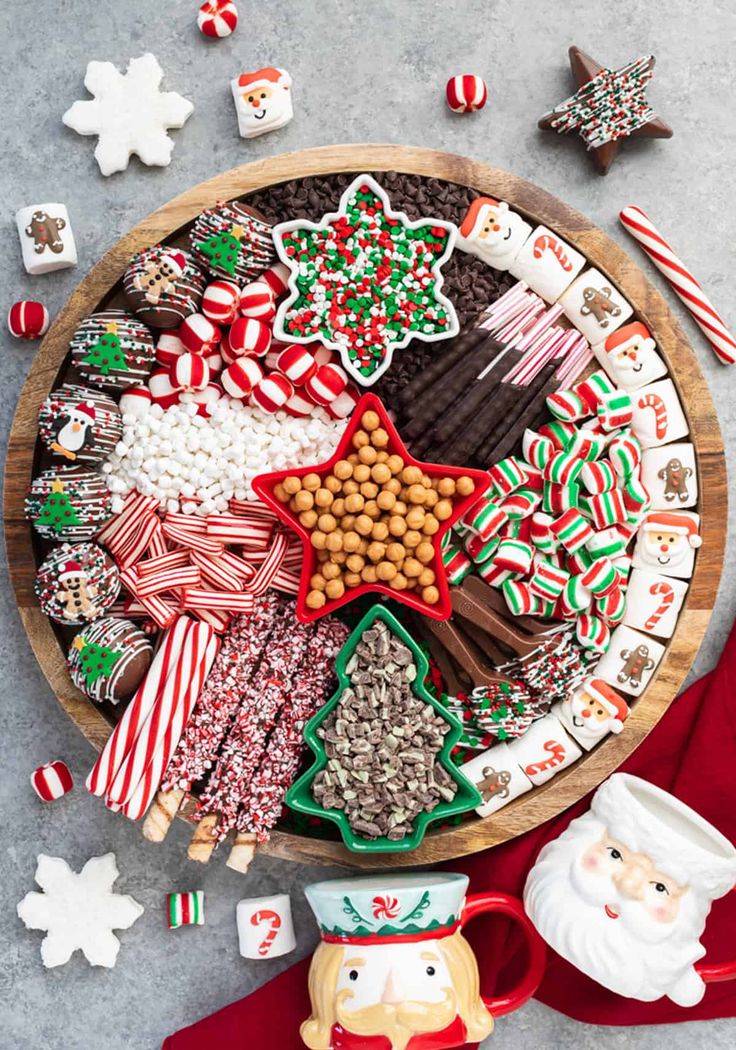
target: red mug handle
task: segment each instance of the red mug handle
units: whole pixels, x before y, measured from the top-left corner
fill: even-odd
[[[736,979],[736,959],[728,962],[710,964],[706,963],[699,963],[695,965],[695,969],[705,984],[724,982],[730,980]],[[729,892],[736,893],[736,886]]]
[[[502,1016],[518,1008],[530,999],[541,983],[546,965],[546,946],[528,917],[520,900],[510,895],[500,892],[488,892],[468,895],[460,920],[462,927],[478,915],[490,912],[499,912],[510,917],[518,922],[527,941],[529,952],[529,958],[526,972],[517,985],[504,995],[495,997],[481,996],[484,1005],[494,1017]]]

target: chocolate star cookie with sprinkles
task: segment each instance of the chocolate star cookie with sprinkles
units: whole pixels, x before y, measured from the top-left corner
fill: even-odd
[[[539,120],[538,128],[563,133],[576,130],[584,141],[599,174],[605,175],[613,163],[622,140],[629,137],[650,138],[671,138],[674,131],[651,109],[646,96],[646,88],[653,75],[655,58],[650,55],[632,61],[617,69],[604,67],[574,45],[569,50],[570,65],[578,90]]]

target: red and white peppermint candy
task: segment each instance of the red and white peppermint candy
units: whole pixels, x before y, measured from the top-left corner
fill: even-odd
[[[278,262],[270,267],[260,275],[259,281],[263,281],[269,285],[277,299],[285,295],[288,289],[288,282],[290,274],[290,270],[288,266],[282,262]]]
[[[310,415],[315,407],[315,403],[307,396],[303,390],[297,390],[287,401],[282,408],[288,415],[298,418],[302,418]]]
[[[203,390],[192,393],[192,401],[198,406],[197,411],[198,415],[209,417],[218,401],[223,397],[223,390],[221,386],[215,383],[209,383]]]
[[[231,364],[222,372],[220,380],[224,389],[231,397],[240,399],[248,397],[256,385],[263,377],[263,370],[255,358],[244,356],[239,358]]]
[[[348,384],[344,391],[333,400],[324,406],[328,414],[335,419],[344,419],[351,415],[360,398],[361,394],[354,385]]]
[[[472,112],[483,108],[487,100],[487,88],[483,79],[476,75],[460,75],[449,79],[446,86],[446,98],[448,106],[453,112],[462,113]]]
[[[236,356],[246,355],[259,357],[264,356],[270,347],[271,333],[268,327],[258,319],[241,317],[234,322],[229,331],[228,342],[230,353]]]
[[[202,390],[207,386],[210,376],[209,366],[202,356],[188,352],[182,355],[177,360],[171,371],[172,385],[180,391],[195,391]]]
[[[47,309],[42,303],[34,301],[19,301],[12,305],[8,314],[8,328],[12,336],[16,338],[33,339],[39,338],[47,331],[49,324],[49,315]]]
[[[229,332],[227,331],[223,333],[223,337],[220,345],[218,349],[223,361],[224,365],[232,364],[238,357],[231,351],[229,341]]]
[[[175,363],[178,357],[182,355],[186,349],[182,341],[176,332],[163,332],[159,337],[156,347],[155,354],[157,363],[164,368],[170,369]]]
[[[294,393],[294,387],[287,377],[278,373],[273,373],[260,380],[255,386],[251,395],[251,403],[256,407],[267,413],[274,413],[283,408]]]
[[[139,418],[143,418],[148,412],[152,403],[152,396],[150,390],[144,386],[132,386],[125,389],[122,394],[119,403],[120,410],[123,415],[129,415]]]
[[[276,315],[275,295],[271,288],[265,281],[260,280],[246,284],[240,292],[239,311],[243,317],[255,318],[264,322],[270,322]]]
[[[210,320],[219,324],[230,324],[237,316],[241,291],[235,283],[224,280],[216,280],[207,285],[204,291],[201,306],[202,313]]]
[[[308,394],[317,404],[326,405],[333,401],[345,390],[348,380],[347,374],[340,366],[332,363],[319,366],[314,374],[305,384],[305,389]]]
[[[306,347],[295,344],[285,348],[279,352],[276,358],[274,367],[288,377],[295,386],[302,386],[316,374],[318,366],[313,354]]]
[[[206,354],[220,344],[222,333],[219,327],[201,313],[196,313],[190,315],[182,321],[177,331],[179,337],[187,350],[196,354]]]
[[[219,347],[213,349],[204,355],[204,359],[209,367],[210,373],[216,373],[220,372],[223,366],[223,360]]]
[[[63,761],[57,760],[37,768],[31,775],[31,783],[34,790],[41,800],[47,802],[61,798],[73,788],[73,779],[69,769]]]
[[[148,386],[153,402],[165,409],[179,402],[179,397],[180,389],[173,385],[170,372],[166,370],[157,370],[150,375],[148,381]]]
[[[208,0],[200,7],[197,18],[197,24],[202,34],[212,38],[224,38],[230,35],[236,28],[238,21],[238,14],[236,6],[231,0]]]

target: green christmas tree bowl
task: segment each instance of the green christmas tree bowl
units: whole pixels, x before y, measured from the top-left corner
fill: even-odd
[[[427,658],[400,622],[384,604],[375,604],[367,611],[353,631],[338,655],[335,666],[339,686],[332,697],[307,724],[304,731],[306,741],[314,755],[315,761],[290,788],[286,796],[288,806],[298,812],[330,821],[337,825],[346,847],[353,852],[370,853],[409,852],[419,847],[430,824],[451,819],[475,809],[482,801],[478,790],[455,765],[450,756],[462,733],[462,726],[459,720],[427,692],[423,685],[429,669]],[[358,836],[352,829],[343,811],[325,808],[316,802],[312,793],[313,782],[317,774],[326,767],[328,759],[317,731],[334,710],[343,692],[351,683],[346,668],[364,632],[380,619],[411,650],[417,669],[417,675],[411,687],[416,696],[431,706],[450,727],[437,760],[457,785],[456,797],[450,802],[441,801],[431,813],[423,812],[415,819],[412,833],[398,842],[385,838],[369,839]]]

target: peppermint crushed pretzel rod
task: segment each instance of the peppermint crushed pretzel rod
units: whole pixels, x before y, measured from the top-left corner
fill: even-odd
[[[333,671],[334,660],[347,639],[350,630],[338,620],[318,622],[314,635],[309,640],[305,657],[295,677],[294,686],[288,699],[288,708],[284,710],[268,741],[264,759],[250,785],[250,797],[242,801],[236,823],[238,833],[227,862],[228,867],[244,872],[252,857],[256,842],[266,841],[282,812],[285,794],[298,772],[304,748],[303,727],[333,691],[336,681]]]
[[[219,814],[216,830],[218,841],[222,841],[235,824],[240,803],[248,797],[251,780],[260,766],[270,733],[283,711],[285,700],[307,648],[308,635],[306,629],[295,630],[296,624],[283,623],[273,631],[265,657],[251,683],[225,743],[216,766],[201,797],[198,815]]]

